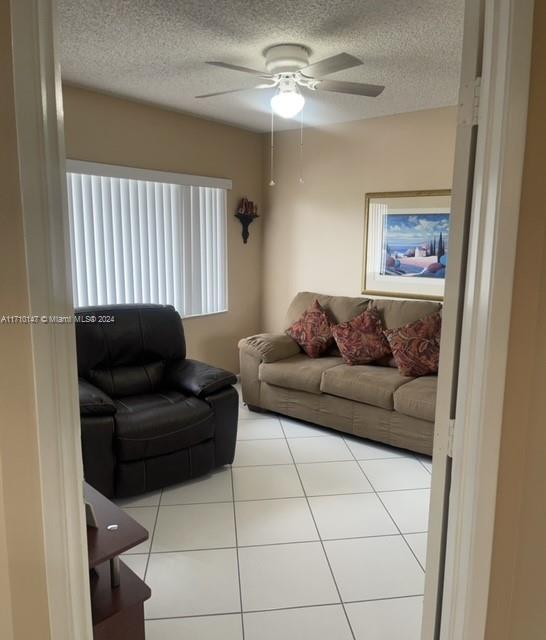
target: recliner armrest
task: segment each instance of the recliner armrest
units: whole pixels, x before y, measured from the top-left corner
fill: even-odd
[[[106,394],[83,378],[79,378],[79,392],[80,414],[83,416],[109,416],[116,414],[116,408],[112,399]]]
[[[204,397],[217,392],[238,382],[235,374],[223,369],[214,367],[198,361],[190,359],[184,359],[174,363],[168,368],[165,378],[167,385],[184,393],[200,397]]]
[[[240,350],[248,353],[263,362],[268,363],[279,361],[295,355],[301,352],[299,345],[289,336],[285,334],[277,334],[263,333],[246,338],[241,340],[238,345]]]

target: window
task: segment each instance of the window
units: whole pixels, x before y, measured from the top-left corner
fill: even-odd
[[[232,186],[230,181],[72,161],[67,164],[68,201],[71,232],[71,245],[73,284],[75,306],[83,306],[122,303],[150,303],[171,304],[185,317],[227,311],[226,192]]]

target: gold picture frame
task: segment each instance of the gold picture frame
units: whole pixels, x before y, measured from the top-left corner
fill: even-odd
[[[362,293],[371,296],[416,299],[443,300],[449,241],[449,217],[451,213],[451,189],[446,189],[366,193],[365,197],[362,274]],[[389,245],[389,232],[399,244]],[[435,229],[439,229],[439,236],[434,235]],[[410,240],[414,240],[412,249]]]

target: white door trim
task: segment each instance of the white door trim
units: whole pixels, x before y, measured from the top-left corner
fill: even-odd
[[[442,605],[446,538],[452,463],[452,452],[460,347],[460,338],[463,310],[468,234],[472,193],[477,132],[476,101],[482,70],[484,0],[467,0],[465,7],[463,45],[454,165],[449,250],[449,268],[447,273],[442,321],[441,352],[436,403],[432,477],[429,526],[427,545],[427,566],[421,636],[422,640],[436,640],[438,636]]]
[[[15,101],[30,309],[33,316],[73,315],[68,237],[61,82],[55,47],[55,16],[53,0],[11,0]],[[45,558],[50,620],[49,636],[55,640],[92,640],[86,531],[83,503],[82,470],[74,327],[70,325],[40,324],[31,325],[38,427]]]
[[[477,167],[462,341],[458,422],[466,426],[455,431],[453,477],[449,523],[441,640],[482,640],[487,608],[502,411],[510,310],[526,120],[533,0],[486,0],[485,49]],[[53,0],[12,0],[14,64],[21,171],[31,310],[37,314],[68,315],[72,312],[63,144],[60,76],[55,54]],[[46,563],[52,639],[59,640],[91,640],[91,633],[85,529],[81,488],[82,477],[74,334],[62,325],[35,325],[33,332],[43,498]],[[495,259],[501,249],[502,260]]]
[[[533,0],[485,0],[484,46],[479,123],[462,332],[452,476],[448,525],[441,628],[439,638],[443,640],[482,640],[485,634],[494,528],[504,391],[521,186],[525,146],[533,18]]]

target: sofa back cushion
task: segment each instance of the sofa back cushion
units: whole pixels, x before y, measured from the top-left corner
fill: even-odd
[[[373,299],[362,297],[335,296],[305,291],[297,294],[289,305],[286,315],[284,330],[300,318],[316,299],[331,315],[331,320],[336,324],[350,321],[369,307],[369,306],[378,310],[385,329],[393,329],[416,321],[426,316],[441,310],[442,306],[440,302],[421,300],[384,299]]]
[[[310,292],[299,292],[292,301],[286,313],[284,330],[296,322],[309,307],[317,300],[324,309],[329,313],[331,321],[335,324],[349,321],[367,309],[370,299],[361,297],[334,296]]]
[[[172,360],[185,358],[186,352],[183,328],[180,316],[172,306],[156,305],[111,305],[81,308],[76,311],[76,337],[78,374],[112,397],[119,397],[153,392],[161,388],[166,364]]]
[[[443,305],[439,302],[423,300],[382,299],[373,299],[362,297],[335,296],[305,291],[297,294],[290,304],[286,314],[284,330],[289,327],[300,318],[316,299],[328,313],[333,324],[348,322],[359,315],[369,307],[378,311],[385,329],[393,329],[409,324],[441,310]],[[375,363],[396,368],[396,363],[390,355]],[[327,351],[329,355],[339,355],[337,344]]]
[[[385,329],[394,329],[414,322],[441,310],[442,306],[439,302],[420,300],[375,299],[371,301],[370,306],[378,310]]]

